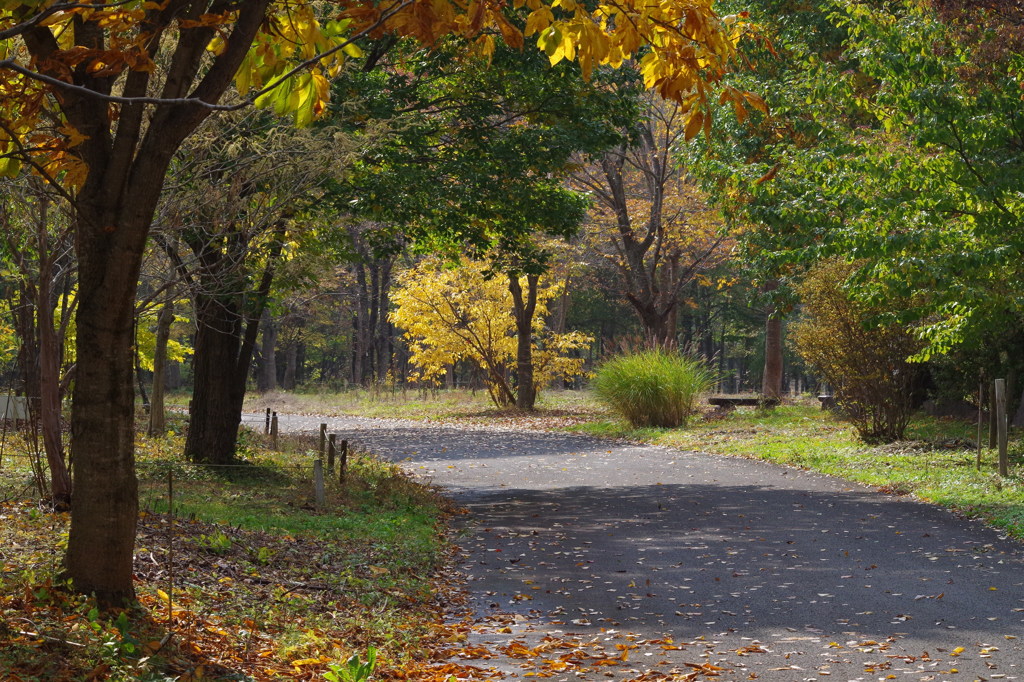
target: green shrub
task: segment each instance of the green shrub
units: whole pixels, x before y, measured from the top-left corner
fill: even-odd
[[[606,362],[598,369],[593,385],[597,398],[620,414],[634,427],[673,427],[684,426],[695,411],[698,397],[714,384],[713,373],[703,363],[677,354],[659,350],[646,350],[616,357]]]
[[[921,366],[907,361],[923,346],[907,326],[898,323],[882,324],[875,322],[883,313],[898,311],[901,301],[891,300],[886,307],[872,306],[850,298],[845,287],[846,280],[857,270],[855,265],[836,260],[822,262],[812,270],[799,288],[803,309],[803,318],[791,327],[791,338],[796,351],[833,388],[842,416],[852,423],[862,440],[868,443],[890,442],[902,439],[913,410],[913,393]]]

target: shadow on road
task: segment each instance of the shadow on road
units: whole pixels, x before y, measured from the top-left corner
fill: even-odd
[[[921,637],[956,636],[956,629],[1007,635],[1022,630],[1024,559],[1019,548],[979,525],[965,535],[963,522],[938,509],[860,491],[824,493],[757,485],[666,484],[601,488],[581,486],[548,490],[508,490],[474,498],[467,504],[476,522],[463,542],[483,608],[529,608],[597,626],[655,623],[680,634],[735,628],[747,633],[780,628],[878,636],[899,632]]]

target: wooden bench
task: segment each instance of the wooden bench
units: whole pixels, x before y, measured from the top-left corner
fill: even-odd
[[[776,407],[781,401],[776,398],[766,398],[755,396],[715,396],[708,398],[708,404],[725,409],[734,409],[741,406],[770,407]]]

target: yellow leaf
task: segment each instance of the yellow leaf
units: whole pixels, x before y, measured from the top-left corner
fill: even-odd
[[[690,116],[685,128],[684,135],[686,140],[688,141],[694,138],[700,131],[704,122],[704,113],[698,109],[691,110]]]
[[[528,15],[523,35],[528,36],[546,29],[553,21],[554,17],[550,9],[546,6],[542,6],[535,10]]]

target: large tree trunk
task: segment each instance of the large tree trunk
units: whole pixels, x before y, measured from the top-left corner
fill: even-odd
[[[72,408],[72,456],[75,487],[66,560],[68,574],[77,592],[94,593],[101,608],[127,604],[133,600],[132,564],[138,505],[134,457],[133,328],[137,282],[148,233],[171,158],[184,139],[212,112],[199,102],[216,102],[228,87],[264,18],[269,0],[251,0],[238,6],[233,24],[224,31],[224,47],[214,56],[204,49],[218,33],[218,27],[204,25],[180,31],[172,22],[196,21],[212,8],[207,2],[180,2],[147,9],[148,48],[155,54],[165,38],[170,56],[163,84],[151,83],[151,70],[129,71],[122,80],[83,66],[67,73],[56,62],[47,75],[62,80],[70,77],[78,91],[63,90],[57,100],[69,126],[83,137],[72,151],[88,168],[88,174],[76,196],[76,248],[79,265],[79,302],[76,318],[77,365]],[[101,17],[77,17],[67,36],[78,49],[102,53],[108,46]],[[65,48],[48,28],[37,26],[23,33],[28,51],[45,70],[52,57]],[[137,101],[119,105],[115,120],[108,100],[115,83],[120,84],[118,94],[130,99],[155,94],[175,101],[150,106]],[[182,104],[187,96],[196,104]]]
[[[534,410],[537,392],[534,380],[534,371],[532,353],[532,329],[537,300],[538,275],[532,274],[527,275],[527,291],[525,296],[517,274],[509,274],[509,290],[513,297],[514,311],[517,333],[517,390],[515,403],[517,408],[524,410]]]
[[[165,393],[167,358],[167,350],[172,325],[174,321],[174,292],[170,291],[158,315],[153,364],[153,380],[151,390],[150,417],[147,434],[151,437],[162,436],[166,430],[164,397]]]
[[[150,215],[108,216],[79,200],[79,303],[76,318],[77,367],[73,393],[71,443],[73,473],[76,492],[72,498],[67,558],[67,572],[78,592],[95,595],[102,608],[127,604],[135,599],[132,578],[134,544],[138,511],[137,483],[134,459],[134,305],[137,276]],[[107,225],[117,225],[116,229],[106,230]]]
[[[196,313],[197,329],[193,359],[194,383],[190,424],[184,452],[190,461],[208,464],[228,464],[233,461],[244,395],[245,375],[240,378],[236,375],[242,330],[240,314],[235,306],[212,296],[200,295],[196,297]]]
[[[193,247],[206,265],[195,299],[197,330],[193,359],[194,381],[192,404],[185,454],[191,461],[209,464],[227,464],[233,462],[247,379],[259,330],[259,323],[265,309],[277,262],[280,256],[286,223],[282,218],[275,229],[260,282],[254,291],[242,293],[240,277],[233,277],[224,271],[231,270],[243,256],[237,253],[223,253],[214,249],[205,250],[198,243]]]

